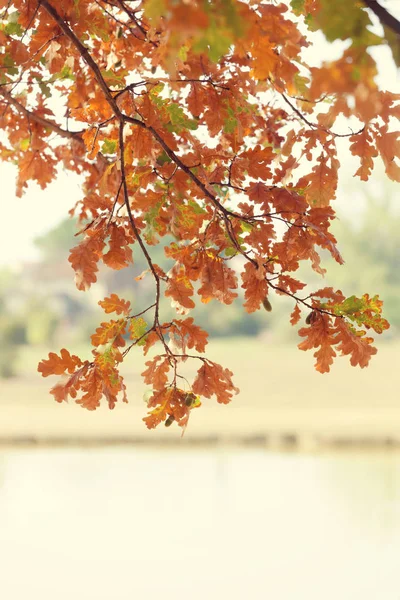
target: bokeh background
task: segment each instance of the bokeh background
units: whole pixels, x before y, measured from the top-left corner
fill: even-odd
[[[400,600],[400,206],[397,186],[387,180],[379,164],[368,184],[352,179],[357,166],[344,141],[340,149],[342,172],[336,208],[339,216],[333,227],[346,265],[340,267],[325,255],[326,278],[322,280],[305,265],[301,274],[312,288],[331,285],[348,295],[369,292],[381,296],[391,328],[376,340],[378,351],[367,370],[353,369],[346,358],[337,358],[330,374],[321,375],[313,370],[313,355],[296,349],[300,339],[288,320],[293,303],[272,295],[273,311],[246,315],[239,300],[229,307],[214,302],[197,308],[193,317],[210,332],[209,357],[232,369],[241,392],[228,407],[207,400],[192,416],[183,439],[178,428],[147,430],[142,420],[147,410],[142,395],[147,391],[140,377],[144,362],[139,350],[130,354],[123,368],[130,402],[88,413],[73,403],[57,405],[48,394],[50,379],[42,379],[36,371],[38,361],[63,346],[85,358],[90,352],[88,340],[104,315],[96,302],[113,291],[130,300],[135,307],[148,306],[153,290],[150,282],[133,280],[146,266],[137,252],[134,267],[120,272],[101,269],[97,284],[84,294],[76,290],[67,256],[75,241],[76,223],[66,215],[79,197],[79,179],[61,171],[58,180],[44,191],[32,185],[22,200],[14,197],[14,167],[0,164],[3,226],[0,241],[0,597],[8,600],[53,600],[168,599],[337,600]],[[399,79],[388,50],[371,49],[378,61],[382,86],[400,92]],[[326,45],[321,39],[312,51],[322,58],[335,58],[341,44]],[[153,248],[154,261],[169,270],[161,246]],[[394,0],[384,5],[400,18],[400,2]],[[166,300],[161,307],[166,320],[174,313]]]

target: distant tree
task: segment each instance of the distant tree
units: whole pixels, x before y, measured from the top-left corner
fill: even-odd
[[[44,260],[49,260],[52,262],[59,260],[61,257],[66,256],[72,244],[73,237],[76,232],[76,219],[65,219],[57,226],[46,233],[38,237],[34,240],[35,246],[39,249]]]
[[[380,181],[378,189],[365,189],[362,194],[363,208],[356,220],[344,212],[334,224],[335,235],[341,242],[341,247],[346,260],[346,268],[337,268],[333,264],[329,274],[329,279],[336,282],[346,294],[349,289],[360,295],[371,280],[380,292],[385,303],[385,310],[388,320],[395,329],[393,333],[400,332],[400,313],[398,307],[398,300],[400,296],[400,246],[399,242],[400,220],[400,208],[397,201],[397,186],[387,185]],[[353,187],[348,190],[351,196]]]
[[[300,293],[305,284],[293,277],[301,261],[309,260],[314,271],[323,274],[318,249],[327,249],[339,264],[343,261],[329,227],[336,214],[330,203],[335,197],[340,163],[336,146],[337,138],[348,138],[350,151],[361,160],[356,176],[366,181],[379,154],[390,178],[400,181],[398,134],[391,129],[391,120],[400,117],[399,97],[376,86],[377,66],[368,48],[389,43],[398,61],[399,22],[375,1],[292,0],[288,3],[229,0],[177,2],[173,0],[37,0],[0,0],[1,19],[0,92],[2,103],[0,123],[9,140],[0,146],[0,156],[18,165],[17,193],[21,195],[31,179],[44,187],[56,177],[58,164],[85,177],[82,199],[75,208],[81,227],[81,241],[69,254],[78,289],[85,290],[96,281],[99,261],[118,271],[133,262],[132,246],[144,255],[148,267],[142,276],[154,280],[154,300],[141,312],[131,307],[131,302],[112,294],[99,303],[106,313],[117,317],[100,325],[92,337],[93,359],[84,361],[63,349],[60,355],[52,354],[38,366],[42,375],[67,375],[51,391],[59,403],[70,396],[90,411],[97,408],[103,395],[112,409],[119,393],[127,400],[118,366],[134,346],[141,346],[145,354],[157,344],[161,351],[146,363],[143,379],[153,389],[145,422],[150,429],[163,421],[186,426],[192,408],[199,405],[201,396],[228,403],[237,391],[229,370],[193,352],[204,352],[208,334],[185,315],[195,306],[195,292],[205,305],[214,300],[230,306],[242,285],[245,311],[271,310],[271,291],[292,298],[294,307],[290,320],[295,326],[305,313],[305,326],[300,329],[301,350],[315,349],[316,369],[327,373],[337,353],[350,356],[351,364],[365,367],[376,350],[367,331],[381,332],[389,326],[381,314],[382,303],[377,296],[345,297],[340,291],[325,287],[304,298]],[[316,68],[306,61],[301,51],[314,42],[312,31],[322,31],[328,41],[348,40],[341,58]],[[190,358],[201,363],[192,385],[180,376],[179,362]],[[152,259],[152,246],[161,243],[174,266],[166,272]],[[181,316],[163,323],[159,301],[164,293]],[[371,33],[371,17],[380,19],[384,34]],[[339,125],[343,116],[349,120],[350,130]]]

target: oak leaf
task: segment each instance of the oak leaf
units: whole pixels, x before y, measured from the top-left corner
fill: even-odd
[[[103,300],[99,301],[98,303],[103,309],[107,314],[109,314],[114,312],[119,315],[121,314],[128,315],[130,310],[130,302],[119,298],[117,294],[113,293],[108,297]]]
[[[261,266],[257,268],[251,263],[247,263],[242,274],[242,288],[245,289],[245,301],[244,306],[247,312],[254,312],[260,308],[261,304],[266,296],[268,291],[268,285],[265,276],[265,269]]]
[[[151,360],[145,363],[147,367],[142,373],[143,378],[145,383],[152,385],[154,390],[160,390],[164,388],[168,380],[168,371],[170,370],[171,366],[167,358],[157,355]]]
[[[378,156],[378,152],[373,142],[372,134],[366,126],[361,133],[350,137],[351,146],[349,148],[353,155],[359,156],[361,160],[361,165],[354,175],[359,176],[361,180],[366,181],[368,180],[374,165],[373,159]]]
[[[293,326],[297,324],[300,319],[301,315],[301,311],[298,304],[296,304],[291,314],[290,322]]]
[[[191,297],[194,293],[193,285],[191,283],[183,267],[172,269],[165,292],[165,296],[172,298],[172,306],[176,308],[176,310],[182,314],[186,314],[188,310],[194,308],[195,304]]]
[[[60,375],[66,373],[64,372],[72,373],[83,364],[79,357],[75,355],[71,355],[65,348],[60,351],[60,356],[52,352],[49,353],[49,358],[41,361],[38,366],[38,370],[44,378],[50,375]]]
[[[233,373],[229,370],[216,363],[209,361],[204,361],[202,367],[198,370],[197,375],[193,383],[192,389],[194,393],[207,398],[211,398],[212,395],[215,395],[219,403],[226,404],[230,402],[234,394],[239,393],[239,389],[233,385],[232,378]]]
[[[82,240],[79,245],[75,247],[70,251],[70,255],[68,259],[72,266],[75,272],[75,280],[77,288],[82,291],[87,290],[91,285],[97,281],[98,263],[102,253],[105,243],[100,231],[98,231],[93,235],[89,235]]]
[[[104,322],[97,328],[95,334],[91,335],[92,346],[101,346],[108,343],[108,342],[113,341],[113,344],[117,346],[124,346],[125,342],[122,336],[125,332],[126,324],[126,319],[121,319],[117,320],[112,320],[108,322]]]

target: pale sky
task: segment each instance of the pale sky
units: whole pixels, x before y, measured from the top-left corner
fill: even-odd
[[[22,198],[15,197],[15,168],[11,165],[0,162],[1,200],[1,218],[3,226],[0,238],[0,266],[5,265],[13,266],[23,261],[35,260],[38,256],[32,240],[50,230],[68,215],[69,210],[81,196],[78,177],[73,174],[61,172],[57,180],[42,191],[36,184],[31,184]],[[381,88],[400,94],[400,78],[388,48],[378,48],[371,51],[378,63],[380,74],[378,81]],[[327,44],[319,34],[313,47],[307,50],[307,57],[310,63],[318,65],[321,59],[332,60],[341,54],[342,43]],[[344,193],[343,184],[357,170],[357,162],[346,150],[347,146],[344,141],[339,149],[339,154],[342,165],[341,181],[342,185],[338,194],[337,206],[349,203],[348,195]],[[400,19],[400,0],[388,0],[384,4],[396,17]],[[376,185],[382,177],[382,169],[378,169],[367,184],[360,183],[360,191],[364,185]],[[354,211],[359,210],[360,200],[354,199]],[[74,245],[73,239],[70,246]]]

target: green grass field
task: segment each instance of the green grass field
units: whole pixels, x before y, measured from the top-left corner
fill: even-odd
[[[400,341],[380,343],[378,352],[367,369],[352,368],[347,358],[337,358],[330,374],[322,375],[314,370],[312,353],[299,351],[295,346],[279,346],[266,338],[221,338],[210,342],[208,356],[234,371],[234,381],[241,391],[229,406],[218,405],[214,399],[204,401],[200,410],[194,410],[187,435],[221,434],[246,435],[275,431],[313,435],[382,436],[400,437]],[[58,405],[47,392],[55,380],[51,378],[43,379],[36,371],[37,361],[47,355],[48,349],[26,348],[20,357],[21,377],[1,382],[0,413],[0,436],[16,436],[75,435],[84,437],[97,435],[126,436],[132,434],[146,436],[146,430],[141,420],[147,409],[142,399],[145,388],[140,376],[145,361],[141,353],[133,351],[127,358],[123,370],[126,380],[130,405],[119,404],[113,412],[104,407],[93,413],[89,413],[73,403]],[[189,380],[198,362],[190,361],[193,365],[182,365]],[[178,435],[162,428],[147,435]],[[89,355],[85,348],[70,348],[84,357]]]
[[[397,406],[400,402],[398,395],[400,380],[400,341],[382,343],[378,344],[378,354],[372,358],[368,368],[351,367],[347,357],[338,357],[329,374],[320,375],[313,367],[315,361],[312,352],[299,351],[295,344],[282,346],[264,338],[217,338],[209,343],[207,356],[234,371],[234,381],[241,391],[234,404],[254,406],[281,405],[296,407],[300,405],[315,406]],[[36,371],[38,361],[46,356],[49,349],[25,347],[20,355],[19,368],[21,375],[18,379],[2,382],[3,390],[18,383],[29,385],[30,392],[38,402],[48,402],[48,396],[40,394],[44,383],[46,388],[50,387],[52,379],[43,379]],[[130,389],[130,399],[133,403],[142,402],[142,393],[145,388],[140,376],[146,360],[139,351],[132,350],[122,368]],[[195,361],[190,361],[181,367],[190,377],[200,365]],[[83,357],[90,357],[90,347],[83,346],[70,349]],[[22,397],[17,400],[26,403],[26,398]]]

